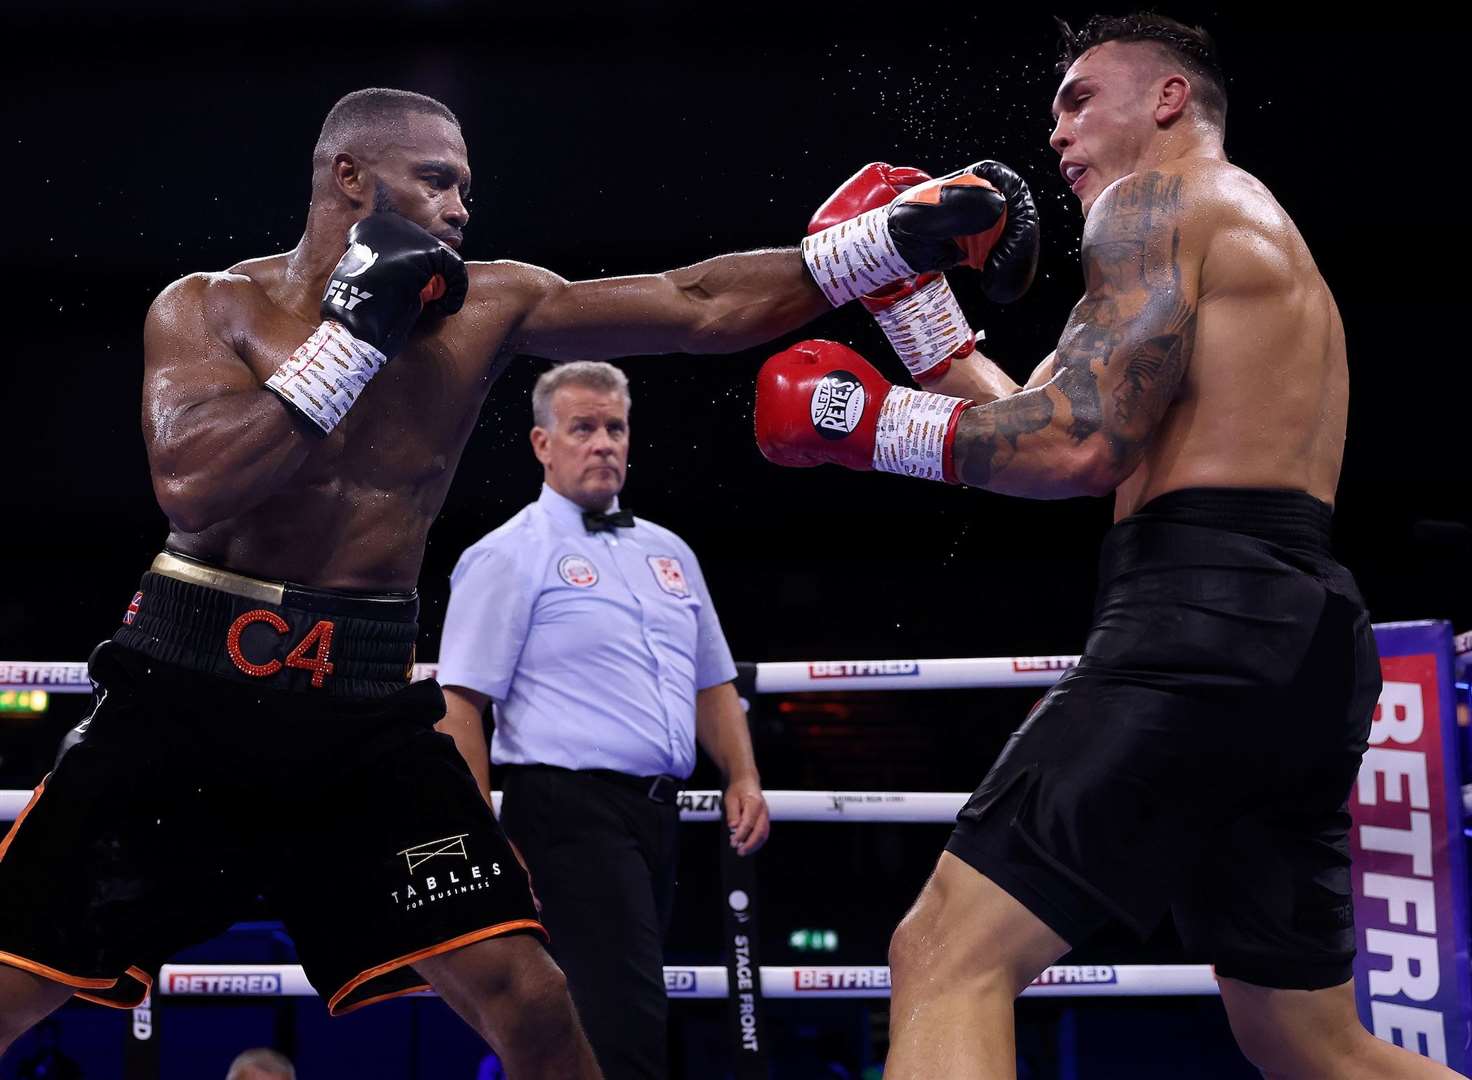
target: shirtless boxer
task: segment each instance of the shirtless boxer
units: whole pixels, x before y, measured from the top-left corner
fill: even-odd
[[[1111,918],[1146,934],[1169,907],[1190,951],[1214,963],[1237,1042],[1267,1077],[1452,1077],[1445,1068],[1371,1036],[1357,1020],[1350,970],[1354,949],[1346,800],[1364,750],[1381,679],[1370,623],[1351,577],[1329,554],[1330,519],[1345,439],[1348,385],[1343,327],[1333,299],[1295,225],[1258,180],[1229,164],[1222,149],[1226,96],[1209,37],[1160,16],[1093,19],[1078,35],[1068,31],[1051,143],[1086,216],[1081,251],[1086,288],[1056,348],[1022,387],[981,355],[959,356],[929,384],[938,395],[891,386],[853,351],[830,342],[805,342],[769,360],[758,381],[757,438],[767,456],[784,465],[838,464],[932,477],[1036,499],[1114,493],[1117,520],[1103,547],[1096,617],[1081,662],[1035,709],[962,811],[946,852],[892,941],[892,1032],[886,1079],[1014,1077],[1013,999],[1047,966]]]
[[[741,350],[797,327],[827,306],[795,249],[726,256],[666,274],[574,283],[522,263],[464,264],[458,256],[471,176],[458,121],[439,101],[397,90],[351,93],[329,112],[313,156],[313,193],[304,237],[293,251],[178,280],[159,296],[146,317],[143,427],[155,493],[171,525],[165,552],[151,565],[114,635],[90,660],[98,703],[75,741],[0,845],[0,1049],[73,994],[128,1008],[146,995],[152,970],[178,948],[224,931],[259,892],[284,916],[308,975],[334,1014],[430,985],[500,1053],[513,1077],[597,1075],[559,971],[545,953],[528,882],[451,740],[433,735],[445,705],[435,682],[408,683],[417,628],[416,582],[428,533],[492,382],[514,353],[560,358]],[[874,255],[936,271],[965,256],[984,264],[996,242],[1037,244],[1006,219],[1006,200],[972,169],[935,183],[901,206]],[[851,274],[830,265],[829,284]]]

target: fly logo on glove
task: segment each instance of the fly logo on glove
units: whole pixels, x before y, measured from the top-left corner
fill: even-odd
[[[329,288],[326,301],[335,306],[351,311],[362,301],[370,298],[373,294],[341,281],[333,280]]]
[[[456,252],[424,229],[395,213],[375,213],[356,223],[348,233],[346,250],[334,269],[318,310],[325,321],[265,382],[265,386],[324,435],[335,429],[385,362],[402,349],[427,305],[436,319],[454,315],[463,304],[469,286],[468,271]],[[375,302],[356,312],[363,301],[376,298]],[[364,285],[350,284],[346,279],[359,279]]]
[[[830,372],[816,383],[810,402],[813,425],[819,435],[830,440],[843,438],[854,431],[863,415],[866,397],[863,387],[855,374],[841,369]]]

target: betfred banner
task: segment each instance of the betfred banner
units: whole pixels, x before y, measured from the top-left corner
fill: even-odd
[[[1377,625],[1375,630],[1384,682],[1358,781],[1351,794],[1354,905],[1358,951],[1355,963],[1356,997],[1361,1019],[1376,1035],[1465,1073],[1472,1062],[1472,988],[1468,965],[1468,876],[1462,816],[1452,669],[1451,624],[1439,621]]]

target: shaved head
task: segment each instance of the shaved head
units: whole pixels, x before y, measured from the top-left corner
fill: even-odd
[[[373,160],[388,143],[406,141],[407,121],[413,116],[432,116],[447,121],[458,130],[459,120],[450,109],[433,97],[409,91],[381,88],[367,88],[349,93],[338,101],[326,116],[313,153],[314,175],[321,176],[329,169],[338,154],[346,153],[358,158]]]

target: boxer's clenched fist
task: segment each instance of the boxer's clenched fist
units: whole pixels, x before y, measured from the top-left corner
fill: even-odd
[[[342,323],[354,337],[371,345],[390,358],[402,349],[414,324],[427,306],[436,314],[453,315],[463,304],[468,288],[468,275],[462,259],[454,250],[408,219],[396,213],[376,213],[356,223],[348,234],[348,248],[331,276],[319,310],[322,317]]]
[[[403,348],[415,323],[427,309],[436,315],[453,315],[463,304],[468,288],[468,273],[459,255],[424,229],[396,213],[376,213],[354,224],[348,235],[348,248],[334,269],[318,310],[325,322],[264,384],[323,434],[333,431],[383,364]]]
[[[1030,191],[1017,173],[999,162],[985,161],[907,190],[897,197],[890,211],[889,226],[900,254],[940,268],[963,264],[982,271],[984,291],[993,302],[1005,303],[1017,299],[1031,283],[1040,244],[1037,213]],[[995,219],[990,226],[975,228],[990,215]]]
[[[802,245],[803,257],[816,283],[835,306],[900,280],[965,264],[983,272],[983,286],[990,298],[1003,303],[1016,298],[1030,284],[1038,250],[1038,221],[1030,192],[1014,171],[996,162],[984,161],[949,175],[910,186],[887,204],[807,236]]]
[[[860,470],[878,470],[956,483],[953,447],[957,422],[971,401],[894,386],[854,350],[832,341],[812,340],[801,342],[767,360],[757,378],[755,418],[756,440],[763,454],[776,464],[799,467],[833,463]]]
[[[970,354],[977,339],[942,273],[930,272],[899,280],[860,297],[860,302],[872,313],[906,367],[918,382],[925,383],[940,378],[949,370],[952,358]],[[885,207],[904,191],[933,179],[923,170],[877,162],[864,166],[821,205],[809,222],[809,235],[831,228],[869,211]]]

